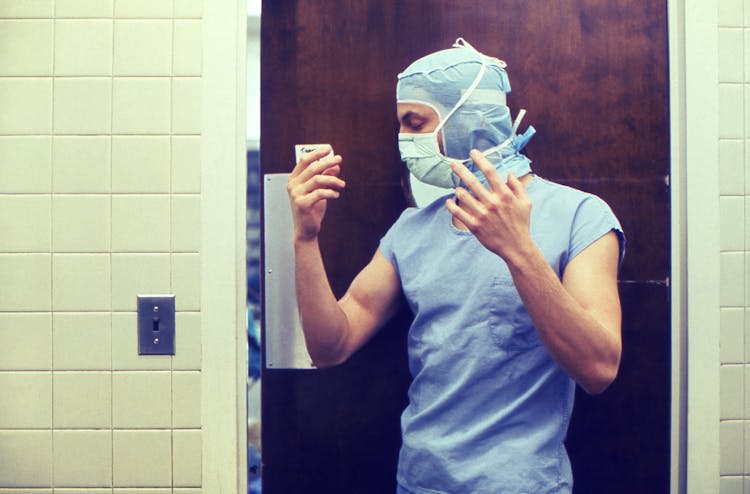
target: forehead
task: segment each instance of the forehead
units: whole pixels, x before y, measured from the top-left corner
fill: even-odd
[[[439,116],[434,108],[424,103],[410,102],[399,102],[397,105],[397,115],[399,120],[403,120],[404,118],[415,117],[427,120],[435,119],[439,118]]]

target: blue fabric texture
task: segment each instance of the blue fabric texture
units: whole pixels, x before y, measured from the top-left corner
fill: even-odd
[[[395,266],[414,319],[408,335],[409,366],[413,381],[409,390],[409,403],[401,418],[403,440],[398,467],[399,492],[421,494],[452,493],[492,494],[505,493],[516,494],[571,493],[572,475],[564,441],[573,405],[575,385],[572,379],[555,363],[539,339],[504,261],[483,247],[471,233],[455,228],[441,198],[421,209],[408,208],[383,238],[378,249]],[[559,277],[572,259],[594,241],[613,229],[619,235],[622,255],[625,241],[621,226],[607,204],[598,197],[535,177],[526,188],[532,202],[531,235]]]

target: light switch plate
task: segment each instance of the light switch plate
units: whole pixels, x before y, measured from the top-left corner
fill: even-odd
[[[139,355],[175,355],[175,295],[138,295],[137,299],[138,317],[138,337]]]

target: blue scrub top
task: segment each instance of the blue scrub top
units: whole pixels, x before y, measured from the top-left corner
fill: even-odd
[[[455,228],[441,198],[426,207],[406,209],[380,242],[380,252],[395,266],[414,319],[408,335],[409,366],[413,381],[409,390],[409,403],[401,418],[403,441],[399,456],[397,480],[402,491],[424,494],[570,493],[572,486],[572,475],[564,441],[572,411],[575,383],[555,362],[540,341],[503,260],[483,247],[471,233]],[[598,197],[533,176],[526,190],[532,202],[530,234],[560,278],[568,262],[594,241],[613,230],[617,232],[623,254],[624,240],[621,226],[609,207]]]

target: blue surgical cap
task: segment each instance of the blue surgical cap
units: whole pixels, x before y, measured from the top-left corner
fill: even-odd
[[[513,136],[514,132],[510,111],[506,104],[506,95],[511,89],[503,60],[483,55],[460,37],[452,48],[431,53],[410,64],[398,77],[396,96],[398,104],[407,102],[426,104],[434,109],[443,123],[442,132],[442,144],[443,154],[450,159],[467,160],[471,149],[485,150],[502,143]],[[470,89],[482,69],[483,61],[485,66],[484,72],[466,101],[450,115],[466,91]],[[519,141],[513,151],[518,157],[527,160],[516,152],[529,140],[516,136]],[[509,157],[507,152],[502,156],[489,157],[494,161]]]

